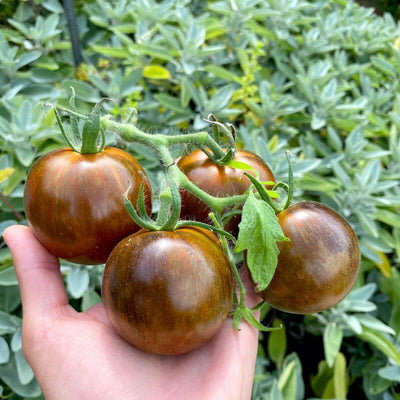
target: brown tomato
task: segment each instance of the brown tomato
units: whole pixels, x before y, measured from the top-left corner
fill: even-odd
[[[147,212],[151,213],[152,199],[150,184],[142,167],[129,153],[117,148],[106,148],[101,152],[93,154],[81,154],[69,148],[62,148],[49,153],[42,157],[32,166],[25,185],[24,200],[25,212],[30,225],[40,242],[54,255],[76,263],[89,264],[105,263],[113,247],[122,239],[140,229],[129,216],[124,205],[124,194],[131,184],[128,197],[133,204],[137,203],[140,186],[144,175],[145,183],[144,189]]]
[[[200,346],[216,334],[224,322],[231,307],[233,292],[233,280],[229,262],[222,248],[214,235],[202,229],[193,227],[185,227],[172,231],[149,231],[143,230],[124,239],[113,250],[107,262],[103,278],[102,293],[103,300],[108,317],[118,333],[128,342],[138,348],[151,353],[170,355],[183,354]]]
[[[280,253],[278,257],[278,264],[271,283],[261,294],[265,301],[277,309],[287,312],[303,314],[315,313],[332,307],[342,300],[351,290],[357,278],[360,265],[360,251],[357,237],[348,223],[342,216],[332,209],[320,203],[309,201],[305,201],[294,204],[278,214],[278,220],[284,234],[291,241],[278,243]]]

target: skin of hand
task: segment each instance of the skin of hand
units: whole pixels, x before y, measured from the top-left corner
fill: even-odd
[[[11,251],[20,289],[23,308],[22,341],[24,355],[33,370],[46,400],[112,400],[153,400],[188,400],[247,400],[251,397],[258,343],[258,331],[245,322],[241,323],[241,331],[233,329],[231,317],[227,319],[218,334],[202,347],[180,356],[160,356],[145,353],[128,344],[115,332],[108,319],[101,303],[84,312],[78,312],[69,305],[58,259],[47,251],[37,240],[29,227],[16,225],[6,229],[3,236]],[[242,277],[248,287],[246,305],[252,306],[258,303],[259,299],[253,290],[248,277]]]

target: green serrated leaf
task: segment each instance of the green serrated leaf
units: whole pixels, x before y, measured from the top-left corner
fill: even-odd
[[[244,205],[238,239],[235,248],[235,252],[247,250],[247,264],[253,279],[257,286],[257,290],[262,291],[268,286],[275,272],[279,250],[276,242],[289,240],[284,236],[274,211],[267,203],[262,200],[256,199],[253,193],[250,194]]]

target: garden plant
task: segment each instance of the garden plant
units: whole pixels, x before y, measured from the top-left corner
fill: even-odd
[[[262,305],[260,324],[243,304],[242,289],[234,299],[233,324],[254,323],[260,330],[259,350],[252,399],[398,399],[400,395],[400,186],[400,94],[400,26],[390,14],[379,14],[354,2],[341,0],[291,1],[258,0],[230,1],[143,0],[132,2],[121,0],[74,1],[75,25],[79,40],[79,50],[62,3],[56,0],[18,2],[1,1],[0,32],[0,231],[15,223],[40,226],[40,205],[35,204],[36,193],[31,198],[28,172],[52,154],[64,154],[62,148],[71,147],[93,158],[114,148],[140,165],[129,179],[124,178],[119,199],[137,231],[140,225],[153,235],[183,233],[199,235],[204,240],[222,248],[221,260],[227,257],[226,270],[238,280],[236,266],[248,267],[267,302]],[[289,304],[273,304],[273,277],[278,257],[284,257],[284,248],[297,241],[279,213],[295,212],[291,207],[304,204],[341,222],[338,236],[347,238],[348,252],[361,261],[358,277],[338,298],[315,309],[293,310]],[[3,244],[1,249],[0,286],[0,397],[15,399],[39,399],[43,397],[21,349],[21,299],[9,249]],[[107,308],[115,308],[106,295],[114,261],[130,255],[114,254],[105,268],[106,256],[83,259],[73,254],[59,254],[71,306],[83,311],[104,299]],[[223,168],[235,169],[246,185],[237,192],[224,193],[220,198],[196,181],[194,155]],[[193,195],[198,199],[197,227],[188,227],[185,206]],[[273,237],[248,239],[249,235],[261,235],[268,231]],[[133,234],[145,245],[144,231]],[[226,318],[231,306],[225,305],[220,318]],[[51,230],[40,233],[44,236],[55,237]],[[307,253],[311,258],[318,258],[314,250]],[[75,225],[75,230],[84,229],[84,223]],[[263,210],[261,219],[253,210]],[[267,169],[259,170],[260,159]]]

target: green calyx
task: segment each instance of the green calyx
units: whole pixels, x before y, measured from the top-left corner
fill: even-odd
[[[236,132],[234,126],[230,124],[223,124],[217,120],[213,114],[210,114],[206,121],[210,123],[212,127],[212,135],[214,139],[220,146],[224,146],[226,148],[225,151],[216,153],[211,151],[205,146],[200,147],[203,152],[215,163],[218,165],[223,166],[228,164],[234,160],[236,153]]]
[[[151,219],[146,212],[144,200],[144,177],[139,191],[139,195],[136,210],[128,198],[129,188],[125,194],[125,206],[128,212],[137,225],[148,230],[171,231],[187,226],[194,226],[212,231],[216,234],[230,239],[234,241],[235,239],[231,234],[223,230],[220,224],[212,225],[192,220],[180,220],[181,206],[181,198],[179,188],[176,182],[180,175],[174,175],[173,170],[178,171],[173,165],[167,170],[166,177],[161,186],[161,190],[159,195],[160,205],[156,220]]]
[[[293,198],[294,182],[293,173],[293,169],[292,164],[290,158],[291,154],[288,152],[286,152],[286,157],[288,165],[288,184],[283,182],[279,182],[275,184],[272,190],[274,192],[276,189],[281,188],[286,192],[286,200],[283,204],[273,201],[270,196],[270,192],[265,188],[261,182],[249,173],[245,172],[244,173],[251,182],[257,191],[261,199],[267,203],[274,211],[277,214],[287,208],[291,203]]]
[[[143,175],[143,180],[139,191],[139,195],[137,205],[137,211],[128,198],[129,187],[125,195],[125,206],[132,219],[134,220],[136,224],[145,229],[150,230],[171,231],[176,229],[179,220],[181,208],[181,197],[179,192],[179,188],[174,179],[171,173],[167,170],[166,178],[163,184],[159,195],[160,205],[156,220],[151,219],[146,212],[144,198],[144,185],[145,181]]]
[[[100,122],[100,113],[102,103],[108,99],[104,98],[99,101],[88,115],[84,115],[77,112],[75,106],[75,93],[72,87],[72,94],[70,100],[70,109],[59,106],[52,106],[54,110],[58,124],[63,135],[69,146],[75,151],[82,154],[91,154],[101,152],[105,146],[105,134]],[[70,129],[65,128],[61,118],[60,111],[64,111],[69,115],[70,121]],[[79,127],[83,124],[79,122],[84,120],[82,129]]]

